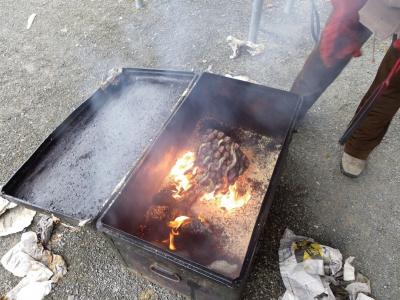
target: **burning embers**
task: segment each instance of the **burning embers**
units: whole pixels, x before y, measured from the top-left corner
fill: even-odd
[[[200,196],[201,200],[215,201],[218,206],[229,210],[243,206],[250,198],[250,194],[246,191],[239,193],[235,182],[238,178],[249,167],[249,161],[240,149],[239,144],[234,142],[231,137],[227,136],[221,131],[208,129],[202,137],[200,145],[197,150],[197,154],[190,152],[185,153],[182,157],[177,160],[169,175],[175,186],[173,197],[176,199],[183,199],[187,193],[193,193]]]
[[[202,142],[197,151],[197,158],[195,164],[198,168],[195,174],[198,184],[202,185],[208,193],[217,192],[227,193],[230,185],[234,183],[239,176],[248,168],[249,162],[241,150],[239,145],[233,141],[231,137],[225,135],[222,131],[214,130],[208,130],[203,137]]]
[[[136,213],[145,215],[138,225],[135,220],[136,235],[156,246],[174,252],[177,256],[189,259],[209,269],[233,278],[239,275],[249,248],[250,242],[270,180],[272,176],[280,150],[276,147],[274,139],[243,128],[233,128],[221,123],[217,119],[205,118],[198,121],[195,129],[182,138],[188,139],[184,146],[174,142],[173,146],[182,148],[167,148],[165,152],[157,152],[155,163],[157,163],[155,182],[148,189],[145,185],[151,176],[146,176],[144,181],[140,181],[144,188],[144,201],[139,205]],[[161,162],[159,157],[165,157],[165,161]],[[152,193],[146,195],[147,189]],[[223,128],[223,130],[215,130],[215,128]]]
[[[164,187],[153,199],[153,204],[147,211],[140,229],[142,237],[151,241],[168,246],[168,250],[188,253],[188,257],[195,257],[197,261],[208,265],[216,259],[210,256],[210,250],[219,248],[220,230],[208,222],[205,218],[201,216],[201,212],[192,209],[193,204],[199,201],[207,202],[214,206],[215,210],[223,209],[228,212],[244,206],[251,199],[251,194],[248,188],[248,184],[242,184],[241,176],[249,166],[249,161],[242,151],[240,145],[222,131],[209,129],[199,136],[197,149],[185,153],[179,157],[167,176]]]
[[[190,239],[195,237],[196,235],[199,237],[204,236],[208,234],[212,234],[212,232],[209,225],[203,218],[199,217],[195,219],[190,218],[186,216],[180,216],[169,222],[168,227],[171,229],[169,237],[169,249],[173,251],[177,250],[175,242],[175,237],[182,235],[188,235],[187,237]]]

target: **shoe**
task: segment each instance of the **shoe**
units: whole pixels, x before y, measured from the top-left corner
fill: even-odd
[[[344,152],[342,157],[341,164],[341,171],[344,175],[352,178],[356,178],[360,176],[364,169],[365,169],[367,161],[356,158]]]

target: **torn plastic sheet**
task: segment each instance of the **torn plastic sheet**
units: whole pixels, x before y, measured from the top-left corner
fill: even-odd
[[[227,36],[227,41],[229,45],[232,49],[233,53],[230,57],[232,59],[239,57],[240,55],[243,51],[247,51],[251,56],[255,56],[260,54],[264,52],[265,48],[263,44],[256,44],[249,41],[244,41],[236,38],[232,36]]]
[[[22,234],[21,241],[12,248],[2,257],[0,261],[4,268],[16,276],[23,278],[14,288],[5,295],[4,299],[11,300],[40,300],[50,293],[52,283],[56,283],[66,274],[67,270],[66,264],[62,257],[44,249],[42,245],[38,243],[37,236],[35,232],[27,232]]]
[[[0,237],[5,236],[19,232],[23,230],[31,224],[36,213],[35,211],[25,208],[21,206],[17,206],[9,210],[0,217]]]
[[[284,284],[287,290],[282,300],[302,300],[313,299],[336,300],[328,284],[320,277],[326,275],[335,275],[342,267],[342,256],[339,250],[318,244],[312,239],[305,237],[297,236],[287,228],[281,240],[279,252],[280,270]]]

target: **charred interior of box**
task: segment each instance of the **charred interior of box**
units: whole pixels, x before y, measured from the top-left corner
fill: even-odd
[[[174,114],[161,133],[126,182],[125,186],[103,219],[103,223],[172,253],[195,262],[218,273],[233,279],[240,275],[256,223],[288,129],[287,110],[290,101],[265,101],[265,93],[256,89],[242,89],[236,84],[236,91],[228,86],[226,90],[219,88],[195,88]],[[217,84],[218,80],[213,79],[209,84]],[[209,90],[218,91],[213,96]]]
[[[162,182],[159,191],[152,196],[150,203],[136,231],[137,236],[204,265],[211,269],[233,278],[239,275],[256,221],[280,148],[269,138],[241,128],[232,128],[221,125],[218,121],[210,119],[201,119],[187,144],[178,150],[177,158]]]

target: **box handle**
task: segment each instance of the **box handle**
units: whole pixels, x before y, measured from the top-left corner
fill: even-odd
[[[178,282],[182,281],[179,275],[156,264],[152,264],[150,267],[150,270],[157,275],[171,281]]]

